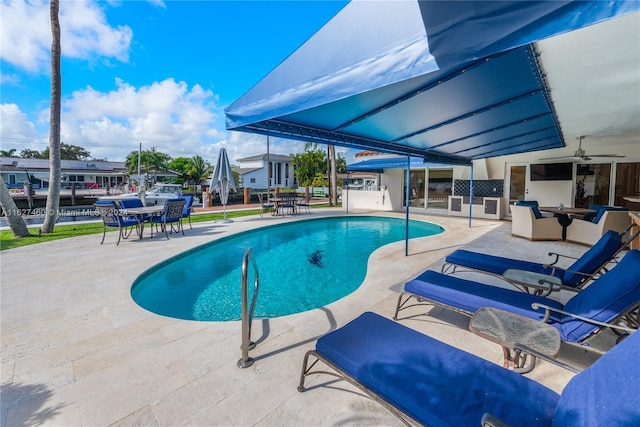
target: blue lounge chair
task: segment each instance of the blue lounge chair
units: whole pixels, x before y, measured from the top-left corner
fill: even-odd
[[[397,303],[394,319],[397,320],[400,311],[417,305],[438,305],[469,316],[473,315],[480,307],[491,307],[510,312],[526,317],[547,322],[558,329],[562,341],[567,344],[587,348],[592,351],[598,351],[586,345],[586,341],[603,328],[608,327],[621,335],[640,326],[640,251],[631,249],[617,265],[567,301],[564,305],[557,301],[543,296],[533,295],[512,290],[488,285],[428,270],[415,279],[406,283]],[[535,364],[535,356],[528,361],[524,357],[518,369],[525,371],[525,363],[531,370]],[[416,299],[417,303],[412,303],[412,299]],[[622,321],[626,326],[619,325]]]
[[[614,426],[637,426],[640,419],[640,406],[636,403],[640,392],[640,366],[637,362],[637,355],[640,348],[640,334],[634,333],[588,368],[571,379],[560,395],[533,380],[427,336],[373,313],[365,313],[346,325],[320,338],[316,344],[316,348],[305,355],[298,391],[305,391],[305,379],[308,375],[320,373],[332,374],[351,383],[397,416],[407,425],[414,423],[433,426],[488,426],[495,425],[568,427],[573,426],[590,427],[607,425]],[[334,371],[312,370],[320,360]]]
[[[117,244],[118,246],[121,239],[127,239],[130,235],[133,229],[139,230],[140,223],[138,219],[134,218],[128,218],[122,215],[120,209],[114,201],[104,201],[95,201],[97,202],[93,205],[103,221],[103,234],[101,244],[104,242],[107,228],[118,228],[119,231]]]
[[[527,292],[532,290],[539,294],[547,295],[551,292],[564,289],[578,291],[601,273],[607,271],[607,267],[638,233],[630,234],[630,227],[621,233],[609,231],[602,236],[599,241],[568,267],[563,269],[555,264],[562,258],[572,258],[561,254],[550,252],[549,256],[556,257],[548,264],[544,264],[469,251],[462,249],[457,250],[446,257],[441,272],[446,273],[452,273],[470,271],[486,273],[500,278]],[[523,282],[520,274],[513,274],[515,269],[516,273],[522,271],[534,273],[532,281]]]
[[[180,198],[169,199],[165,201],[163,211],[160,216],[153,216],[150,221],[152,225],[156,224],[156,231],[159,225],[162,232],[163,230],[168,240],[169,238],[169,226],[171,230],[176,232],[181,231],[184,236],[184,231],[182,227],[182,219],[183,211],[186,201]],[[153,225],[151,228],[151,239],[153,236]]]

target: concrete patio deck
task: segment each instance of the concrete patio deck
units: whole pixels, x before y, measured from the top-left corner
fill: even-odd
[[[162,317],[140,308],[130,297],[130,286],[138,275],[156,263],[195,246],[241,231],[281,222],[345,213],[337,209],[313,209],[312,214],[296,217],[249,216],[235,219],[231,224],[198,223],[185,230],[185,236],[123,241],[116,247],[114,235],[108,235],[104,245],[99,244],[101,236],[95,235],[49,242],[1,252],[1,426],[53,425],[58,426],[264,426],[401,425],[398,419],[346,383],[329,376],[317,376],[306,383],[310,390],[300,394],[296,389],[304,353],[313,347],[317,338],[368,310],[391,318],[402,284],[428,267],[439,268],[444,256],[460,246],[543,262],[549,250],[580,255],[586,247],[562,242],[533,242],[511,237],[509,222],[474,220],[470,229],[466,218],[410,214],[413,219],[423,219],[443,226],[446,231],[439,235],[410,241],[408,258],[404,256],[404,241],[385,246],[372,254],[366,279],[357,291],[323,308],[284,317],[255,321],[252,337],[259,345],[250,355],[257,360],[251,368],[241,369],[235,365],[240,356],[240,322],[195,322]],[[468,332],[468,318],[447,310],[426,308],[428,315],[412,317],[401,323],[492,361],[501,364],[501,348]],[[555,390],[560,392],[573,373],[541,361],[529,376]],[[387,214],[402,217],[400,213]]]

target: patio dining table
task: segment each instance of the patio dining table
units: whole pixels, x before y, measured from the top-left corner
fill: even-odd
[[[164,205],[151,205],[149,206],[123,209],[122,212],[125,215],[131,216],[135,216],[140,224],[138,231],[138,235],[139,239],[142,239],[143,235],[145,221],[144,220],[144,216],[147,215],[154,216],[162,214],[164,209]]]
[[[566,232],[568,227],[572,222],[574,216],[582,217],[587,214],[592,213],[596,213],[596,211],[591,209],[583,208],[578,208],[564,207],[560,208],[556,207],[538,207],[540,212],[545,212],[552,213],[557,218],[558,222],[562,227],[562,241],[566,240]]]
[[[296,202],[301,200],[304,198],[297,196],[275,196],[277,197],[272,197],[268,200],[274,203],[274,207],[273,216],[277,216],[284,204],[291,203],[293,206],[292,212],[294,216],[296,213]],[[283,217],[285,212],[282,212]]]

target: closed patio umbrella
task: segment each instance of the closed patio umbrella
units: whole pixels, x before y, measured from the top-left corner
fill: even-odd
[[[222,148],[219,154],[211,181],[210,186],[210,190],[212,193],[217,189],[219,193],[221,202],[223,206],[224,219],[219,222],[233,222],[226,218],[226,205],[228,201],[229,191],[231,189],[236,190],[236,185],[231,170],[231,168],[227,154],[226,149]]]

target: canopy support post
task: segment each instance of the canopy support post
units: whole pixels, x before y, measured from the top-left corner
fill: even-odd
[[[469,203],[469,214],[468,227],[471,228],[472,224],[472,216],[473,196],[473,162],[470,166],[470,189],[469,194],[470,192],[469,198],[470,196]]]
[[[405,197],[406,201],[406,211],[405,242],[405,256],[408,256],[408,251],[409,229],[409,214],[410,192],[410,165],[411,159],[410,155],[407,155],[407,162],[406,185]]]

